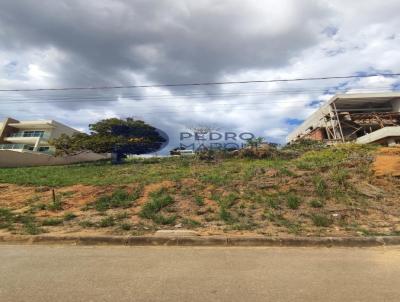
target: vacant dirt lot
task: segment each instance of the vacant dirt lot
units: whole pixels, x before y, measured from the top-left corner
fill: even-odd
[[[53,167],[0,170],[0,232],[11,233],[36,234],[47,232],[54,234],[128,234],[135,235],[150,234],[159,229],[190,228],[207,235],[228,233],[234,235],[257,234],[268,236],[349,236],[394,235],[400,234],[400,194],[399,168],[400,148],[375,148],[348,145],[301,152],[291,160],[277,157],[257,159],[241,158],[216,159],[209,161],[183,158],[152,160],[138,160],[118,166],[112,166],[107,163]]]

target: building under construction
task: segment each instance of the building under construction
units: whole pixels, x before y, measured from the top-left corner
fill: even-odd
[[[353,141],[360,144],[371,143],[375,143],[385,145],[391,145],[400,144],[400,92],[392,92],[388,93],[373,93],[351,94],[343,94],[335,96],[322,106],[288,136],[288,143],[301,139],[311,139],[323,141],[329,143]]]

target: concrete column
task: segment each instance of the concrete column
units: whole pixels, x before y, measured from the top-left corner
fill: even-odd
[[[393,107],[393,112],[400,112],[400,99],[396,99],[392,101],[391,100],[392,109]]]
[[[34,152],[38,152],[40,144],[41,138],[42,137],[38,137],[33,150]]]

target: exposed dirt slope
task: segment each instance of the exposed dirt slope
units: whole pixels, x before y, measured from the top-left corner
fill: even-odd
[[[387,175],[389,176],[400,177],[400,147],[389,147],[385,148],[380,148],[377,152],[375,160],[373,164],[373,169],[376,176],[382,176]]]

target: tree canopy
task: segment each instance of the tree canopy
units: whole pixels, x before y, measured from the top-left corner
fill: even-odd
[[[144,154],[158,151],[166,140],[155,127],[147,124],[143,121],[130,118],[123,119],[113,118],[102,120],[94,124],[89,125],[90,134],[82,133],[76,133],[70,136],[64,134],[51,142],[56,148],[58,154],[73,154],[82,151],[91,151],[97,153],[116,153],[120,156],[128,154]]]

